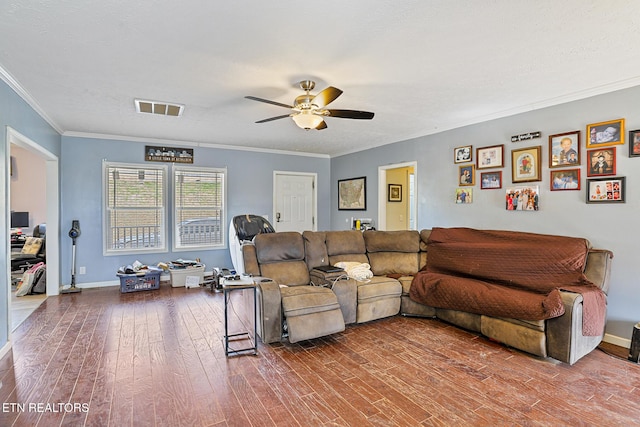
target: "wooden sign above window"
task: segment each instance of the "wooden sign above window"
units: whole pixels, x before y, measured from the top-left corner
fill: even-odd
[[[145,146],[145,161],[162,162],[185,163],[193,164],[193,149],[178,147],[148,146]]]

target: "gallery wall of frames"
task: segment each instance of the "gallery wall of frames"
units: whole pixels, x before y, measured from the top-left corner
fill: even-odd
[[[476,147],[469,145],[454,148],[453,159],[458,168],[458,183],[455,193],[455,203],[460,204],[472,203],[475,195],[473,191],[477,186],[481,190],[501,190],[505,194],[504,209],[511,211],[537,211],[540,207],[540,186],[547,185],[550,191],[573,191],[585,188],[585,203],[593,204],[606,203],[625,203],[626,178],[617,167],[617,156],[640,157],[640,129],[625,132],[625,118],[587,124],[583,137],[581,129],[548,135],[547,160],[542,157],[542,131],[529,132],[511,137],[510,170],[505,167],[505,144]],[[549,176],[542,176],[542,163],[548,164]]]

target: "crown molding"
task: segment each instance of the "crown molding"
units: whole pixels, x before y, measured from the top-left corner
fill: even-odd
[[[38,103],[6,69],[0,65],[0,78],[38,114],[44,120],[55,130],[62,135],[64,130],[50,117]]]
[[[62,133],[62,136],[95,139],[100,139],[124,141],[134,142],[149,143],[160,145],[174,145],[188,147],[196,147],[240,151],[244,151],[284,155],[290,155],[306,157],[325,158],[330,158],[328,154],[323,154],[271,149],[240,146],[190,141],[164,139],[140,137],[116,135],[91,133],[69,131]]]

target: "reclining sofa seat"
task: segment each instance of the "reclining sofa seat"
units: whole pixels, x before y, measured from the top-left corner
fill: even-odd
[[[537,321],[495,317],[456,310],[431,307],[412,300],[408,295],[409,286],[403,294],[402,316],[434,317],[471,331],[478,332],[505,345],[542,357],[550,357],[571,365],[595,349],[603,339],[604,333],[600,336],[586,336],[582,335],[583,298],[581,294],[562,290],[560,291],[566,313],[559,317]],[[601,289],[607,295],[609,288],[612,254],[609,250],[589,248],[584,273],[587,279]],[[431,230],[421,230],[420,235],[423,243],[427,242]],[[427,247],[424,252],[428,257]]]
[[[254,246],[246,245],[249,262],[245,263],[246,272],[255,276],[261,276],[271,279],[271,282],[260,283],[257,290],[258,296],[258,332],[263,342],[268,343],[282,340],[285,321],[289,342],[294,343],[299,341],[311,339],[343,331],[345,327],[343,316],[335,294],[328,288],[309,285],[309,273],[304,258],[305,251],[302,235],[296,232],[279,232],[281,233],[260,234],[255,237]],[[252,247],[256,254],[251,254]]]
[[[362,323],[396,315],[400,312],[400,299],[402,291],[402,286],[398,280],[380,274],[372,267],[373,277],[365,281],[355,281],[357,289],[356,323]],[[340,262],[357,262],[370,264],[363,232],[355,231],[334,231],[326,232],[326,248],[330,265],[334,265]]]

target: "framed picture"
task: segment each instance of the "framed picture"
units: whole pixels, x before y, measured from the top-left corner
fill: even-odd
[[[616,175],[616,147],[609,147],[607,148],[602,148],[590,150],[587,150],[588,165],[587,172],[587,176],[599,176]]]
[[[573,131],[549,136],[549,168],[561,167],[576,166],[581,165],[580,156],[580,131]]]
[[[574,169],[570,169],[556,170],[550,171],[550,191],[575,190],[580,190],[580,171],[579,167]]]
[[[629,157],[640,157],[640,130],[633,130],[629,132]]]
[[[480,174],[481,182],[481,189],[498,189],[502,188],[502,171],[496,171],[492,172],[484,172]]]
[[[517,186],[506,189],[506,210],[511,211],[535,211],[539,210],[539,186]]]
[[[520,149],[515,149],[511,151],[512,161],[512,183],[524,182],[541,181],[541,164],[540,160],[541,156],[541,146],[537,146]]]
[[[475,165],[469,165],[459,166],[459,186],[471,186],[475,185]]]
[[[611,120],[613,121],[601,122],[587,125],[587,141],[586,148],[594,148],[604,146],[624,144],[624,119]]]
[[[504,165],[504,145],[497,145],[495,146],[481,147],[476,149],[477,165],[477,169],[483,169],[503,167]]]
[[[608,178],[597,178],[587,179],[587,188],[586,203],[625,203],[626,177],[610,177]]]
[[[469,146],[465,146],[454,148],[454,163],[464,163],[472,161],[472,147],[470,144]]]
[[[338,210],[366,210],[366,177],[360,177],[348,179],[338,180]]]
[[[388,201],[391,202],[401,202],[402,200],[402,185],[396,184],[388,184]]]
[[[455,200],[456,204],[467,204],[472,203],[473,195],[472,189],[470,188],[460,188],[456,189],[456,198]]]

